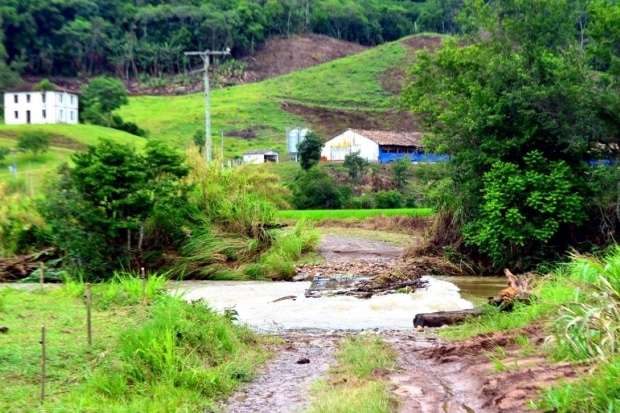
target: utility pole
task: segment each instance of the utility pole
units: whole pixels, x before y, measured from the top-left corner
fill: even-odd
[[[213,159],[212,152],[211,120],[211,113],[210,91],[209,74],[210,56],[225,56],[230,55],[230,47],[223,51],[212,51],[208,50],[204,51],[198,51],[184,52],[185,56],[199,56],[203,61],[203,70],[204,87],[205,109],[205,148],[204,153],[205,159],[208,163]]]

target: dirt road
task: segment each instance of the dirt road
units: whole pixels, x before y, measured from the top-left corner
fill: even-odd
[[[420,412],[425,413],[498,413],[527,411],[527,400],[535,397],[538,391],[559,378],[570,378],[573,372],[565,366],[545,367],[541,357],[531,356],[525,364],[505,372],[495,371],[489,354],[500,345],[508,356],[519,357],[517,350],[511,347],[514,338],[506,334],[471,340],[455,344],[445,344],[434,338],[432,332],[401,331],[378,332],[398,353],[398,368],[386,377],[398,403],[398,413]],[[334,354],[339,341],[346,336],[360,333],[341,331],[288,331],[281,332],[284,343],[256,380],[231,397],[223,407],[226,413],[302,413],[309,403],[312,383],[324,376],[334,361]],[[323,238],[320,250],[326,261],[318,270],[353,275],[363,267],[384,268],[393,265],[402,253],[402,248],[383,242],[337,235],[328,235]],[[537,374],[542,380],[534,380]]]

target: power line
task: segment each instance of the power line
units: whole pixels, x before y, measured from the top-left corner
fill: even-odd
[[[184,53],[185,56],[199,56],[203,61],[203,74],[204,84],[205,106],[205,149],[204,154],[206,162],[210,162],[213,158],[212,153],[211,118],[211,113],[210,91],[209,74],[210,56],[225,56],[230,55],[230,47],[223,51],[212,51],[208,50],[204,51],[193,51]]]

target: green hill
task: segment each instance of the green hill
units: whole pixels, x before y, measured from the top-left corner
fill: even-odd
[[[219,144],[219,136],[222,131],[226,134],[225,151],[227,157],[238,155],[247,149],[270,148],[285,152],[285,128],[305,124],[326,135],[346,126],[357,127],[376,127],[391,128],[390,122],[401,122],[397,115],[386,116],[387,112],[393,112],[397,105],[395,93],[387,90],[386,79],[402,77],[402,70],[419,46],[417,40],[431,39],[434,44],[439,43],[438,36],[418,35],[395,42],[385,44],[363,52],[303,70],[260,82],[213,90],[212,95],[212,121],[215,144]],[[202,93],[179,96],[144,96],[131,98],[129,105],[123,107],[118,113],[125,119],[136,123],[149,131],[152,136],[160,137],[179,146],[186,145],[197,131],[203,130],[204,118],[204,102]]]
[[[145,139],[118,130],[92,125],[0,125],[0,147],[15,147],[19,135],[27,131],[41,131],[51,134],[51,148],[47,153],[35,156],[31,154],[14,152],[0,163],[0,181],[11,181],[12,175],[8,169],[8,165],[15,165],[17,169],[17,177],[16,184],[24,186],[29,191],[35,193],[43,181],[61,164],[67,161],[74,152],[85,148],[89,145],[95,144],[102,139],[106,139],[120,143],[130,143],[139,148],[144,147]]]

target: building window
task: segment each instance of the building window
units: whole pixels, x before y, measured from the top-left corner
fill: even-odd
[[[18,95],[16,93],[14,96],[14,103],[18,103],[19,101]]]
[[[45,103],[46,103],[46,92],[43,92],[42,95],[42,102]]]
[[[30,103],[31,99],[31,97],[29,93],[28,95],[27,93],[26,98],[27,103]]]
[[[72,111],[70,111],[70,118],[72,122],[74,119],[74,112]]]
[[[19,119],[19,112],[17,111],[14,112],[15,118],[15,119]]]
[[[60,117],[59,115],[61,122],[63,119],[63,111],[61,108],[60,113]]]
[[[64,102],[63,101],[63,96],[64,95],[60,94],[60,103]]]
[[[71,96],[71,104],[75,103],[74,102],[74,96]]]
[[[45,120],[46,118],[46,111],[44,108],[42,111],[42,116]]]

